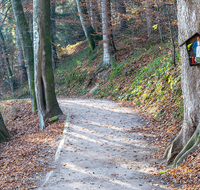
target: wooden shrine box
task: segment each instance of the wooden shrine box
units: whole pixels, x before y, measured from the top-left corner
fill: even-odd
[[[192,45],[197,41],[197,37],[199,37],[200,39],[200,33],[197,33],[195,34],[191,37],[181,44],[179,45],[182,46],[186,43],[186,47],[188,52],[188,57],[190,66],[200,66],[200,63],[195,62],[195,59],[196,55],[194,51],[193,50]]]

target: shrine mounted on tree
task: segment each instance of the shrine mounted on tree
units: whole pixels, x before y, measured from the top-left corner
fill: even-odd
[[[197,148],[200,138],[200,66],[200,45],[199,37],[200,25],[200,16],[199,12],[200,8],[200,0],[180,0],[177,7],[178,9],[178,40],[180,48],[181,62],[181,79],[182,89],[184,104],[184,115],[183,124],[180,132],[167,148],[163,157],[167,159],[169,165],[172,161],[175,168],[181,163],[183,159],[189,155],[189,153]]]

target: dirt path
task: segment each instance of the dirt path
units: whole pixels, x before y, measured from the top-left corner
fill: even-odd
[[[161,181],[155,178],[151,175],[155,170],[149,166],[151,160],[148,160],[148,154],[152,154],[153,148],[148,145],[141,134],[137,133],[128,133],[124,131],[132,128],[130,127],[143,126],[146,124],[141,119],[136,110],[130,108],[126,108],[120,105],[110,101],[101,100],[73,99],[64,99],[59,101],[60,104],[63,111],[70,116],[68,120],[63,137],[55,157],[55,162],[51,163],[52,167],[56,168],[48,173],[40,183],[40,189],[45,190],[95,190],[99,189],[106,190],[152,190],[169,189],[167,186],[161,185]]]

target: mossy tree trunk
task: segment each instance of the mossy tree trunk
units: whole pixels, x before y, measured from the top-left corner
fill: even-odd
[[[0,112],[0,142],[4,142],[8,140],[9,137],[10,139],[10,136],[7,129],[3,120],[3,118]]]
[[[173,162],[173,166],[177,167],[186,156],[192,151],[196,148],[199,141],[200,135],[200,66],[189,66],[189,57],[186,45],[186,41],[195,34],[200,31],[200,16],[199,12],[200,8],[200,0],[178,0],[178,30],[181,59],[181,74],[182,88],[184,104],[184,117],[183,124],[182,128],[180,132],[167,148],[163,157],[166,158],[168,163],[169,164]]]
[[[33,22],[34,44],[34,54],[35,70],[34,68],[35,76],[35,87],[39,118],[40,120],[40,128],[43,129],[45,125],[45,120],[51,117],[62,114],[62,112],[58,104],[56,97],[55,91],[54,78],[52,64],[51,38],[50,19],[50,0],[33,0]]]
[[[33,47],[31,37],[28,29],[28,25],[26,19],[23,9],[22,5],[21,0],[11,0],[12,5],[15,17],[15,21],[17,25],[20,39],[22,47],[24,57],[25,61],[26,71],[27,71],[29,87],[32,105],[32,111],[34,112],[37,108],[35,92],[34,83],[34,60]]]

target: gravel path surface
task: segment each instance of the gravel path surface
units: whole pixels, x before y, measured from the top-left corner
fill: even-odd
[[[57,152],[55,156],[55,161],[51,165],[56,168],[48,173],[40,183],[40,188],[36,189],[49,190],[95,190],[99,189],[106,190],[154,190],[169,189],[167,186],[161,185],[161,181],[155,178],[151,174],[156,171],[149,166],[152,160],[148,160],[148,155],[153,153],[155,147],[149,146],[140,133],[128,133],[124,131],[137,126],[139,127],[147,125],[146,124],[139,115],[136,110],[122,106],[111,101],[88,99],[60,99],[59,102],[61,107],[65,114],[70,116],[66,125],[64,133]]]

